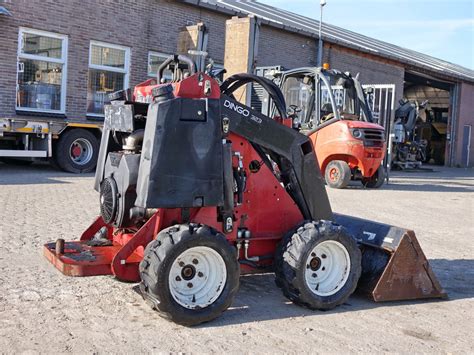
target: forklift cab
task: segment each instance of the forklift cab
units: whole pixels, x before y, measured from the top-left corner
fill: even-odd
[[[289,108],[289,115],[294,119],[294,125],[302,130],[313,130],[340,120],[353,120],[369,122],[373,122],[372,114],[369,109],[363,89],[359,81],[348,74],[335,70],[328,70],[320,68],[311,68],[307,67],[281,72],[279,83]]]
[[[268,73],[278,84],[285,99],[289,111],[287,115],[292,120],[293,128],[310,137],[316,152],[321,171],[325,174],[326,183],[330,186],[336,188],[345,188],[351,180],[360,180],[364,186],[378,188],[382,185],[386,175],[384,168],[380,165],[384,159],[386,146],[384,128],[374,122],[364,91],[357,77],[353,77],[348,73],[316,67],[305,67],[286,71],[278,70]],[[272,118],[276,113],[272,107]]]

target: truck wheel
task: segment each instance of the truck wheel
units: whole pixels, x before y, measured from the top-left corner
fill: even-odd
[[[295,303],[312,309],[329,310],[345,302],[355,290],[361,274],[361,253],[354,239],[340,226],[328,221],[311,222],[309,221],[288,234],[282,241],[277,250],[275,257],[275,267],[276,283],[282,290],[285,296]]]
[[[362,180],[362,184],[367,188],[380,188],[384,183],[386,176],[383,166],[380,166],[372,177],[368,178],[363,178]]]
[[[71,129],[61,135],[58,142],[55,147],[54,156],[55,161],[59,167],[65,171],[73,173],[84,173],[93,171],[95,169],[97,161],[99,149],[99,142],[92,132],[83,129]]]
[[[145,300],[164,317],[179,324],[187,326],[195,325],[215,319],[230,306],[238,290],[240,270],[235,249],[231,246],[222,234],[204,225],[191,224],[189,225],[178,225],[162,230],[156,239],[147,246],[140,267],[141,282],[140,289]]]
[[[347,187],[351,179],[351,171],[349,165],[345,161],[339,160],[335,160],[328,163],[325,172],[325,178],[326,182],[330,187],[335,188],[341,189]]]

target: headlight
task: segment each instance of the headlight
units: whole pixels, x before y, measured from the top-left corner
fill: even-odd
[[[362,133],[359,129],[353,129],[352,132],[353,137],[357,139],[363,138],[362,137],[363,134]]]

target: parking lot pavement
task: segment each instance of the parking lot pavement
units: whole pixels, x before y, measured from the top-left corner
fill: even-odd
[[[242,277],[240,291],[232,307],[214,322],[194,328],[184,328],[162,319],[144,303],[132,284],[119,282],[110,277],[72,278],[61,275],[42,257],[42,244],[58,238],[76,239],[99,212],[98,194],[92,189],[93,175],[71,175],[57,171],[44,164],[35,164],[29,167],[13,167],[0,164],[0,352],[72,352],[76,353],[127,352],[206,352],[256,353],[285,352],[289,353],[314,352],[437,352],[472,353],[474,328],[474,170],[435,168],[433,172],[411,173],[393,173],[390,184],[378,190],[363,189],[355,183],[345,190],[328,190],[335,211],[414,229],[422,247],[441,283],[449,294],[449,299],[444,301],[409,301],[376,304],[354,295],[347,303],[332,311],[314,312],[294,305],[285,299],[274,284],[272,274]]]

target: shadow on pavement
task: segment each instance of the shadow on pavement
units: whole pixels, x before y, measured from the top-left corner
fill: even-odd
[[[454,300],[474,298],[474,260],[461,259],[457,260],[433,259],[429,261],[442,286],[448,294],[448,300],[432,299],[375,303],[364,296],[357,293],[352,296],[348,302],[330,311],[314,311],[295,305],[284,297],[280,289],[276,287],[273,274],[243,276],[241,280],[240,290],[232,306],[217,319],[209,323],[198,326],[201,327],[217,327],[225,325],[239,324],[260,321],[317,315],[322,316],[337,313],[351,312],[382,307],[392,307],[441,302],[449,302]]]
[[[453,182],[449,182],[429,183],[410,183],[390,182],[389,184],[385,184],[381,189],[385,190],[402,191],[432,192],[474,192],[474,185],[465,184],[457,182]]]
[[[454,260],[444,259],[431,259],[429,261],[442,286],[448,294],[449,300],[453,300],[474,298],[474,259],[458,259]]]
[[[450,183],[457,180],[464,181],[474,181],[474,169],[472,174],[464,175],[461,174],[457,175],[439,175],[433,174],[429,176],[425,174],[421,175],[409,174],[403,174],[405,175],[397,174],[398,175],[393,174],[389,177],[392,179],[409,180],[432,180],[445,181]],[[439,171],[435,173],[440,173]]]
[[[94,176],[94,173],[82,174],[74,174],[61,171],[47,163],[39,162],[40,163],[35,163],[29,166],[17,166],[0,163],[0,185],[19,185],[42,184],[66,184],[71,183],[66,180],[63,180],[63,178],[69,179],[89,177]]]
[[[474,192],[474,184],[467,184],[459,182],[453,181],[425,182],[427,183],[420,182],[409,183],[411,182],[399,179],[401,180],[395,181],[391,180],[388,184],[386,183],[381,187],[377,189],[372,189],[363,187],[359,182],[359,184],[355,181],[350,184],[346,189],[349,190],[364,190],[368,192],[374,192],[386,190],[390,191],[405,191],[428,192]]]

